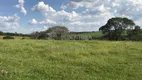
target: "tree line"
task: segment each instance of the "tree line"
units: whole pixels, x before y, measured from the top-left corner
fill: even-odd
[[[142,39],[142,30],[140,26],[136,25],[133,21],[133,20],[126,18],[118,17],[114,17],[116,18],[112,18],[108,20],[106,24],[100,27],[99,30],[100,32],[98,33],[104,34],[98,37],[96,35],[92,35],[90,34],[94,34],[98,32],[70,32],[66,27],[62,26],[56,26],[48,28],[47,30],[38,32],[39,31],[33,32],[30,34],[15,33],[5,32],[5,33],[1,31],[0,30],[0,35],[3,35],[9,38],[9,36],[14,36],[31,37],[33,39],[37,39],[54,40],[112,40],[119,41],[117,40],[121,41],[126,40],[141,41]]]
[[[13,35],[14,36],[24,37],[21,39],[24,39],[26,37],[30,37],[32,35],[28,34],[19,33],[15,32],[16,33],[8,32],[4,32],[0,31],[0,36],[3,36],[3,39],[14,39]]]
[[[30,36],[30,34],[17,33],[16,31],[15,33],[9,32],[4,32],[0,31],[0,35],[9,36]]]
[[[81,35],[74,32],[69,32],[69,31],[66,27],[62,26],[55,26],[53,27],[52,27],[45,31],[37,32],[33,32],[31,35],[32,39],[41,39],[56,40],[87,40],[91,39],[91,37],[87,35]]]
[[[124,40],[133,40],[137,41],[142,40],[142,31],[139,25],[138,27],[133,21],[133,20],[126,18],[116,17],[114,18],[109,19],[107,23],[103,26],[100,27],[99,30],[100,31],[103,33],[103,36],[101,36],[98,38],[94,37],[96,36],[89,35],[89,33],[88,31],[88,35],[80,35],[84,32],[69,32],[69,31],[66,27],[60,26],[56,26],[52,27],[45,31],[37,32],[33,32],[31,35],[32,39],[46,39],[63,40],[97,40],[95,39],[104,40],[114,40],[116,41],[121,40],[119,41]]]

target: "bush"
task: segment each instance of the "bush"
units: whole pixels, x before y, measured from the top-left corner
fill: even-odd
[[[14,37],[10,36],[4,36],[3,39],[14,39]]]
[[[22,40],[26,38],[24,37],[22,37]]]

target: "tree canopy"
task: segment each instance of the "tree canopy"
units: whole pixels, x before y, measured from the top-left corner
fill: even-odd
[[[67,35],[69,32],[69,31],[66,27],[60,26],[55,26],[50,28],[45,32],[49,34],[47,35],[51,38],[52,38],[56,40],[60,40],[64,38],[66,34]]]
[[[35,39],[51,39],[60,40],[64,39],[69,32],[69,31],[66,27],[62,26],[56,26],[48,28],[46,31],[37,32],[33,32],[31,35],[32,38]]]
[[[107,24],[106,24],[98,29],[103,32],[105,35],[105,36],[109,37],[109,40],[118,40],[127,34],[127,30],[130,29],[131,30],[135,27],[135,23],[131,20],[127,18],[115,17],[117,18],[112,18],[108,20]]]

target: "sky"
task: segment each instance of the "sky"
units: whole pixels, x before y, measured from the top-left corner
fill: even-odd
[[[83,31],[98,31],[99,27],[102,27],[100,26],[105,25],[108,20],[109,19],[113,17],[126,17],[133,20],[137,25],[142,26],[142,0],[0,0],[0,31],[7,32],[29,33],[30,33],[34,31],[42,31],[48,29],[49,27],[56,26],[63,26],[67,27],[70,31],[78,32]]]

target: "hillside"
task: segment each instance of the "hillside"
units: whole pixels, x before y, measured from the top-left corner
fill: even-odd
[[[40,41],[32,40],[1,40],[0,43],[1,44],[0,49],[0,79],[3,80],[141,80],[142,78],[142,47],[142,42],[120,42],[98,41],[54,41],[38,40]]]

